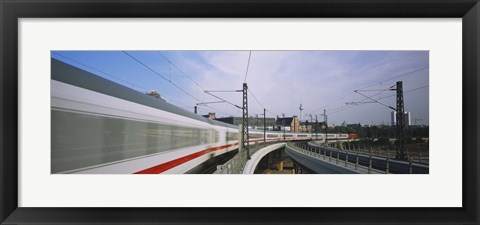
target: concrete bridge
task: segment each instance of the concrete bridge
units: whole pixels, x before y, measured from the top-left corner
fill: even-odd
[[[258,144],[250,146],[251,158],[247,159],[245,152],[240,151],[239,153],[225,164],[217,166],[216,174],[253,174],[261,159],[273,151],[285,148],[285,152],[289,156],[299,165],[310,173],[325,174],[387,174],[391,173],[402,174],[429,174],[429,165],[410,161],[404,161],[378,155],[372,153],[344,150],[327,146],[322,143],[314,142],[309,142],[283,142],[263,144]]]

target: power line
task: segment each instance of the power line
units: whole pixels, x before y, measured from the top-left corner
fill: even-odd
[[[166,60],[172,65],[177,69],[196,85],[198,89],[199,88],[203,90],[202,91],[217,98],[219,98],[218,97],[211,94],[206,90],[199,84],[194,80],[185,72],[162,53],[158,51],[155,52],[160,55]],[[207,105],[204,105],[207,107],[213,110],[218,111],[226,115],[230,115],[229,114],[212,107]],[[237,107],[236,105],[230,102],[223,99],[221,100],[226,102],[224,103],[227,103]],[[199,102],[201,101],[197,99]]]
[[[404,93],[408,93],[414,91],[428,87],[429,87],[429,85],[425,85],[425,86],[420,87],[406,91],[404,91]]]
[[[219,110],[207,105],[205,105],[205,107],[210,108],[210,109],[224,114],[225,115],[229,115],[229,114],[223,111]]]
[[[329,112],[330,115],[336,113],[352,108],[357,106],[359,105],[349,105],[347,106],[346,106],[335,109],[329,110],[334,112]],[[428,85],[424,85],[426,86],[423,86],[406,91],[404,91],[404,94],[407,93],[422,89],[430,86]],[[379,100],[391,97],[396,96],[396,94],[393,94],[391,95],[379,98],[376,100]],[[382,92],[378,93],[377,93],[369,97],[371,97],[378,95]],[[360,101],[366,100],[368,98],[365,98]]]
[[[371,83],[371,85],[365,86],[361,88],[358,89],[362,89],[370,87],[375,85],[378,84],[388,81],[392,80],[408,75],[410,75],[416,72],[429,68],[429,66],[425,66],[427,67],[418,68],[420,69],[415,69],[415,70],[403,73],[391,78],[389,78],[389,79],[378,82]]]
[[[116,79],[129,84],[133,86],[136,86],[141,88],[144,89],[140,91],[144,92],[148,91],[148,89],[139,85],[133,83],[117,77],[108,73],[95,68],[91,66],[85,64],[73,59],[63,55],[55,52],[52,53],[54,54],[69,60],[78,64],[96,71],[109,76]],[[164,95],[162,97],[166,100],[170,102],[174,102],[179,105],[185,106],[190,108],[194,108],[184,103],[177,101],[174,99]],[[184,108],[186,107],[181,107]]]
[[[428,87],[429,87],[429,85],[425,85],[425,86],[420,87],[406,91],[404,91],[404,94],[407,93],[421,89]],[[396,96],[396,94],[393,94],[391,95],[379,98],[378,100],[391,97]]]
[[[78,61],[71,58],[55,52],[51,52],[54,54],[61,57],[73,62],[79,65],[86,67],[90,69],[106,75],[113,78],[125,83],[126,83],[133,87],[137,87],[142,89],[144,90],[138,90],[137,88],[137,91],[144,92],[148,91],[148,89],[139,85],[133,83],[126,80],[120,78],[111,74],[90,66]],[[143,65],[164,79],[168,81],[178,88],[180,89],[191,97],[199,101],[199,100],[188,93],[172,82],[168,79],[141,62],[137,59],[124,51],[123,52],[139,63]],[[193,108],[193,107],[186,104],[178,101],[170,97],[163,95],[162,97],[166,100],[172,102],[174,102],[179,105],[185,106],[187,107],[180,107],[183,108]],[[213,110],[218,111],[226,115],[228,115],[229,114],[209,106],[205,106]],[[186,74],[184,74],[188,77],[199,87],[203,89],[202,87],[201,87],[193,80]],[[172,63],[175,67],[181,71],[182,70]],[[182,73],[184,73],[183,70]]]
[[[279,113],[275,114],[274,112],[272,112],[269,110],[262,104],[261,103],[258,99],[249,88],[248,90],[253,97],[259,105],[260,106],[265,109],[265,111],[272,115],[273,116],[279,115],[277,114]]]
[[[256,97],[250,89],[248,89],[248,90],[252,96],[253,96],[256,101],[262,108],[267,108],[263,106]]]
[[[389,108],[393,110],[394,110],[396,109],[383,103],[379,101],[368,96],[361,93],[357,90],[355,92],[373,101],[373,103],[378,103]]]
[[[198,101],[200,102],[200,100],[183,89],[174,83],[170,80],[165,77],[164,76],[153,69],[136,58],[125,51],[121,51],[125,54],[136,61],[137,62],[145,67],[154,73],[170,83],[186,94]]]
[[[346,104],[346,105],[336,108],[330,109],[325,110],[330,113],[331,112],[337,111],[338,110],[343,109],[347,107],[349,107],[352,105],[350,104]]]
[[[275,116],[280,114],[273,112],[272,112],[267,109],[266,108],[266,112],[267,112],[271,115],[275,117]]]
[[[241,107],[233,103],[231,103],[231,102],[217,96],[210,93],[210,91],[206,91],[204,92],[214,97],[227,103],[240,109],[242,109]]]
[[[422,70],[429,68],[429,66],[426,66],[415,70],[400,74],[394,77],[379,82],[375,82],[365,86],[361,87],[363,88],[358,88],[361,89],[367,88],[378,84],[380,84],[384,82],[399,78],[404,76],[409,75]],[[313,111],[311,112],[313,113],[319,110],[327,107],[345,98],[354,93],[355,92],[351,92],[337,99],[322,107],[320,107],[316,109]]]
[[[358,105],[359,104],[351,104],[345,103],[346,105],[336,108],[331,109],[327,109],[327,112],[330,114],[338,112],[354,107]],[[373,95],[369,97],[373,97],[380,94],[382,92],[374,94]],[[341,98],[342,99],[356,92],[353,92]],[[364,98],[359,101],[360,102],[367,100],[369,98]],[[365,103],[367,103],[366,101]]]
[[[343,99],[353,94],[353,92],[348,94],[347,94],[341,97],[336,100],[335,100],[324,106],[313,111],[312,112],[312,113],[317,111],[323,108],[326,108],[334,103],[338,102],[338,101]]]
[[[199,87],[203,90],[205,89],[203,88],[195,81],[186,73],[181,69],[174,63],[168,58],[165,55],[158,51],[155,52],[160,55],[172,65],[176,68],[189,79]]]
[[[244,83],[246,83],[247,76],[249,68],[249,65],[251,56],[251,52],[250,50],[249,55],[246,71],[245,76]]]
[[[75,63],[83,66],[98,72],[113,78],[128,84],[130,84],[130,86],[135,87],[135,86],[142,89],[141,92],[145,92],[149,90],[148,89],[139,85],[135,84],[131,82],[120,78],[111,74],[98,69],[80,62],[71,58],[55,52],[51,52],[54,54],[66,59]]]
[[[193,108],[193,107],[189,105],[176,100],[170,97],[165,96],[161,96],[167,101],[168,103],[168,101],[178,103],[176,104],[188,107]]]
[[[329,116],[330,115],[346,110],[357,106],[355,105],[348,105],[350,106],[345,106],[337,110],[332,112],[328,112]]]
[[[208,94],[216,98],[220,99],[226,103],[238,108],[238,106],[224,99],[210,93],[207,92],[210,92],[206,90],[201,86],[194,80],[185,72],[181,69],[167,57],[165,55],[158,51],[155,52],[160,55],[177,69],[196,85],[198,88],[202,89],[203,92]],[[226,113],[214,108],[207,105],[205,106],[211,109],[218,111],[225,114],[225,115],[229,115],[230,114]],[[214,91],[217,92],[232,92],[230,91]]]

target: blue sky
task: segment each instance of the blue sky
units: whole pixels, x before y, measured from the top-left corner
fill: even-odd
[[[52,51],[52,57],[139,91],[156,90],[168,102],[193,112],[193,108],[197,103],[220,101],[203,91],[228,90],[241,90],[245,79],[250,91],[248,96],[249,104],[249,115],[254,116],[263,113],[263,108],[267,108],[267,117],[300,115],[299,104],[304,105],[300,118],[304,121],[316,116],[323,122],[323,109],[327,110],[329,124],[353,123],[372,124],[390,123],[390,108],[378,103],[350,104],[354,102],[363,102],[372,101],[353,91],[358,90],[384,104],[395,108],[395,91],[387,90],[398,81],[403,81],[405,105],[405,111],[411,112],[412,123],[429,124],[429,51],[251,51],[248,73],[246,71],[250,51],[71,51]],[[241,110],[227,103],[216,103],[199,106],[199,114],[216,113],[217,117],[232,116],[241,116]],[[233,92],[212,93],[236,105],[242,106],[242,94]]]

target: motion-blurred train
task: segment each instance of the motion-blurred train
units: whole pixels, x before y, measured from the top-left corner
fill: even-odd
[[[234,150],[238,149],[240,140],[239,127],[221,122],[205,118],[155,98],[136,91],[67,64],[52,58],[51,67],[51,173],[121,174],[132,174],[185,173],[209,159]],[[295,133],[285,132],[285,138],[283,132],[267,131],[265,141],[296,140],[316,138],[322,139],[326,136],[322,134]],[[263,131],[253,130],[249,132],[250,142],[263,142]],[[328,138],[343,139],[353,137],[346,134],[328,134]]]

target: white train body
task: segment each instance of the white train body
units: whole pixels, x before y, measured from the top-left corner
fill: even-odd
[[[167,103],[117,84],[56,60],[52,59],[51,102],[51,113],[52,173],[122,174],[132,174],[185,173],[209,159],[239,148],[240,135],[238,127],[217,121],[207,119]],[[286,140],[319,139],[325,138],[324,134],[293,133],[289,132],[279,132],[267,131],[266,142]],[[263,142],[263,131],[253,130],[249,132],[250,143]],[[328,134],[329,138],[348,138],[348,134]]]

